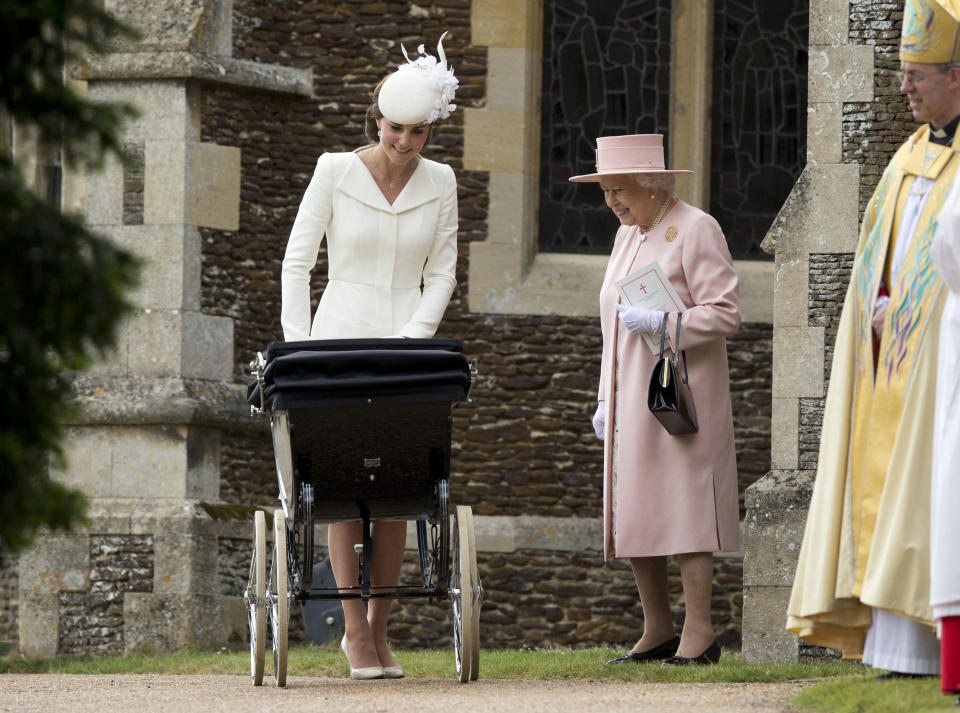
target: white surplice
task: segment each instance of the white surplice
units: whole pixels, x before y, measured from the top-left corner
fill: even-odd
[[[937,387],[931,492],[931,602],[936,619],[960,615],[960,504],[960,396],[960,181],[956,181],[939,215],[935,236],[930,249],[933,260],[943,280],[949,289],[942,316],[938,356]]]

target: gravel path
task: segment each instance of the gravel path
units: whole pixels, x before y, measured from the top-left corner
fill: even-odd
[[[788,702],[805,685],[801,683],[750,684],[677,684],[577,681],[530,681],[482,680],[464,685],[452,680],[385,680],[366,682],[329,678],[291,677],[285,690],[268,685],[255,689],[246,676],[143,675],[0,675],[0,713],[256,713],[279,711],[286,713],[408,713],[481,711],[485,713],[650,713],[744,713],[789,711]]]

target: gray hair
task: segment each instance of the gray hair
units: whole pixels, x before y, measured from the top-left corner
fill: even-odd
[[[632,174],[639,185],[643,187],[650,188],[654,190],[662,190],[671,195],[675,189],[675,175],[667,173],[637,173]]]
[[[937,73],[946,74],[952,69],[960,69],[960,62],[949,62],[945,63],[941,63],[934,65]]]

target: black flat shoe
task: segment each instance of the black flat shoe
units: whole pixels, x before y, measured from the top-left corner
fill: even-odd
[[[680,636],[675,637],[660,645],[643,652],[631,653],[608,660],[605,664],[639,663],[647,661],[661,661],[669,658],[675,655],[680,642]]]
[[[663,661],[662,666],[689,665],[702,665],[715,664],[719,661],[721,654],[721,648],[717,639],[716,638],[704,652],[697,656],[692,658],[676,656],[672,656]]]

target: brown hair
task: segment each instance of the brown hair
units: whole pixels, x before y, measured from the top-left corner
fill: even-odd
[[[371,142],[375,144],[379,143],[377,120],[384,118],[378,106],[378,96],[382,86],[386,80],[385,76],[377,85],[374,90],[372,98],[372,104],[367,108],[364,127],[366,136]]]

